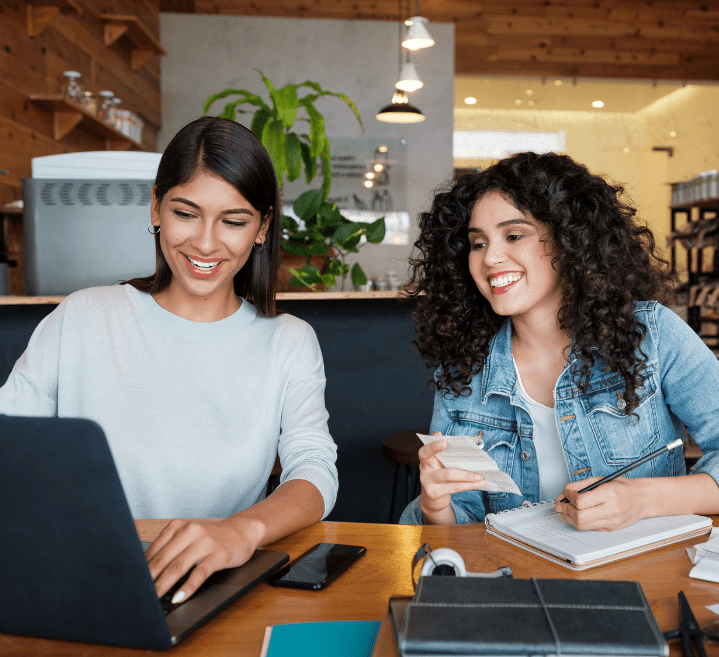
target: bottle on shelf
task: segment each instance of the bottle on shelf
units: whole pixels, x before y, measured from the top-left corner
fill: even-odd
[[[84,109],[92,114],[97,114],[98,107],[97,104],[97,98],[93,92],[89,91],[84,91],[81,100],[81,105]]]
[[[66,79],[63,87],[62,94],[64,99],[81,105],[84,91],[81,79],[81,74],[76,71],[65,71],[63,75]]]
[[[104,90],[99,92],[99,95],[102,99],[97,112],[98,118],[108,123],[113,123],[114,119],[113,115],[115,107],[113,100],[114,98],[114,91]]]
[[[122,131],[121,128],[122,120],[120,107],[121,105],[121,101],[118,97],[114,97],[113,102],[114,108],[112,114],[112,124],[118,131]]]

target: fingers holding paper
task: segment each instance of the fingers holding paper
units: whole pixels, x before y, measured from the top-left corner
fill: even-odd
[[[443,464],[438,455],[449,447],[449,442],[445,439],[434,439],[434,441],[424,445],[419,451],[420,464],[419,465],[421,486],[420,505],[425,522],[433,524],[455,524],[456,520],[450,505],[451,495],[458,492],[483,488],[487,482],[481,474],[457,468],[448,468]],[[442,435],[437,431],[433,437]]]
[[[641,479],[629,479],[621,476],[592,490],[580,494],[578,491],[598,480],[598,476],[567,484],[555,503],[555,508],[565,521],[581,530],[613,531],[633,524],[642,517],[641,505],[636,502],[636,488],[641,485]]]

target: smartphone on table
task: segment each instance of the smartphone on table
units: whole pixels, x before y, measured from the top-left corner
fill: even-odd
[[[330,543],[319,543],[276,572],[268,581],[271,585],[314,590],[322,589],[343,572],[354,562],[367,552],[365,547]]]

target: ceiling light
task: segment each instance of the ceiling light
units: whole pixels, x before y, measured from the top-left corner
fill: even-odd
[[[473,105],[477,103],[477,99],[475,97],[471,97],[471,96],[464,99],[464,103],[469,105]]]
[[[554,81],[554,84],[557,86],[561,86],[563,83],[563,81],[559,79],[558,79]]]
[[[378,147],[379,152],[382,153],[386,153],[388,152],[388,148],[386,145],[382,145]]]
[[[417,123],[425,120],[425,117],[419,109],[409,104],[406,93],[402,91],[396,91],[392,98],[392,103],[382,108],[376,115],[376,119],[384,122],[393,123]]]
[[[516,101],[515,99],[515,105],[517,105],[518,106],[522,104],[522,100],[521,99],[517,99]]]
[[[534,92],[533,91],[532,89],[527,89],[525,93],[526,93],[527,96],[532,96]]]
[[[629,147],[625,147],[623,150],[624,153],[629,153],[630,151]]]
[[[374,171],[376,171],[378,173],[382,171],[383,171],[384,167],[381,163],[376,163],[373,165]]]
[[[416,50],[432,46],[435,43],[425,26],[428,22],[426,18],[419,16],[414,16],[407,21],[408,27],[404,40],[402,41],[402,45],[409,50]]]
[[[676,131],[671,131],[669,134],[669,136],[673,138],[677,136],[677,135]]]
[[[370,180],[366,180],[363,185],[367,188],[369,188],[373,187],[374,183]]]
[[[604,102],[600,100],[597,100],[592,102],[592,107],[596,108],[600,108],[604,107]]]
[[[423,86],[423,84],[419,77],[414,64],[407,62],[402,67],[399,78],[395,85],[397,89],[408,92],[412,92],[415,91]]]
[[[365,173],[365,177],[370,180],[373,180],[375,177],[375,173],[372,171]]]

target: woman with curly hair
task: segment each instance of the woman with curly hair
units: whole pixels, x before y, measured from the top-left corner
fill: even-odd
[[[436,435],[472,435],[517,485],[522,495],[484,491],[487,482],[480,474],[444,467],[437,456],[448,444],[442,438],[419,449],[421,495],[404,510],[400,523],[460,524],[483,521],[485,514],[551,498],[566,521],[581,529],[616,530],[645,517],[691,513],[719,513],[719,394],[719,363],[710,350],[674,312],[659,303],[670,297],[673,281],[656,249],[651,231],[634,220],[636,210],[622,201],[623,187],[611,185],[565,155],[520,153],[436,192],[431,209],[420,216],[419,256],[412,260],[418,338],[416,343],[426,363],[435,367],[435,401],[431,430]],[[682,450],[669,451],[619,478],[580,495],[578,490],[684,435],[686,426],[704,454],[687,476]]]

